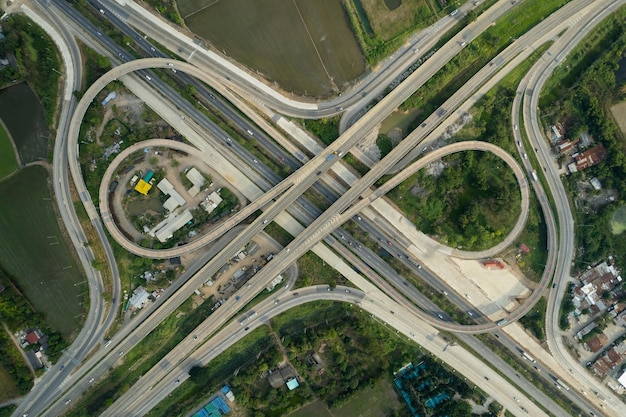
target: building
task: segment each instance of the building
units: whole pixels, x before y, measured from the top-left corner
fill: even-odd
[[[212,192],[205,200],[205,201],[201,203],[202,207],[209,213],[211,213],[223,200],[220,195],[216,192]]]
[[[297,378],[292,378],[286,382],[286,385],[287,387],[290,391],[296,389],[298,386],[299,388],[299,382],[298,384]]]
[[[156,237],[159,241],[164,242],[171,238],[175,232],[181,228],[194,218],[191,213],[187,208],[182,212],[177,212],[179,211],[172,212],[161,222],[154,227],[149,233],[151,236]]]
[[[150,294],[141,286],[136,288],[133,292],[133,294],[130,299],[129,302],[135,309],[139,309],[143,308],[146,304],[149,298]]]
[[[170,196],[163,205],[164,208],[170,212],[177,208],[177,207],[182,206],[186,203],[185,199],[177,192],[172,184],[164,177],[157,185],[158,189],[166,195]]]
[[[147,195],[149,191],[152,187],[152,185],[151,185],[143,179],[140,179],[134,189],[141,194],[146,195]]]
[[[34,331],[30,331],[30,332],[26,334],[25,339],[28,343],[32,345],[38,343],[40,339],[40,336]]]
[[[607,336],[603,333],[602,333],[593,337],[585,343],[587,349],[594,353],[595,353],[601,350],[604,346],[604,345],[608,340]]]
[[[589,181],[592,186],[594,189],[594,190],[598,191],[602,189],[602,187],[601,183],[598,178],[594,177]]]
[[[599,144],[581,153],[574,155],[574,162],[568,165],[568,170],[572,173],[578,172],[597,164],[604,159],[606,155],[606,151],[602,144]]]
[[[203,175],[194,167],[186,173],[186,177],[191,181],[193,185],[188,191],[189,195],[193,197],[198,194],[200,190],[206,181]]]
[[[625,388],[626,388],[626,371],[624,371],[622,375],[618,378],[618,382]]]
[[[550,126],[552,133],[552,137],[553,141],[557,141],[559,140],[563,137],[563,133],[562,128],[560,124],[556,125],[554,125]]]
[[[107,103],[116,98],[116,92],[114,91],[108,94],[102,102],[102,106],[106,106]]]
[[[555,145],[557,152],[561,154],[568,154],[573,151],[575,146],[578,142],[578,140],[574,141],[570,141],[570,140],[565,139],[557,142]]]
[[[259,247],[259,246],[256,242],[252,241],[247,245],[246,250],[248,254],[248,255],[252,256],[258,251]]]

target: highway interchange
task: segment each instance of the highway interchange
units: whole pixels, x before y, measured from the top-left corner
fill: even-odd
[[[277,216],[290,206],[300,195],[305,190],[311,187],[317,180],[317,171],[326,171],[330,169],[332,165],[339,158],[329,161],[325,160],[328,153],[334,150],[339,150],[345,154],[357,143],[362,132],[372,128],[409,95],[424,82],[457,52],[459,48],[458,40],[454,39],[450,41],[453,46],[455,41],[458,48],[443,48],[439,51],[446,51],[438,56],[433,56],[428,62],[428,68],[421,71],[417,71],[391,93],[370,111],[348,128],[339,140],[334,144],[332,148],[325,151],[309,162],[301,169],[297,172],[293,174],[293,179],[289,185],[284,187],[280,192],[276,192],[276,202],[270,206],[265,208],[264,214],[255,221],[250,224],[243,232],[228,244],[225,248],[215,255],[212,261],[203,267],[199,268],[199,273],[184,286],[190,291],[169,291],[172,295],[168,300],[161,303],[164,306],[169,303],[173,306],[176,305],[176,301],[169,301],[177,299],[181,302],[197,287],[199,282],[206,277],[211,276],[215,269],[220,267],[236,249],[240,248],[242,243],[246,243],[263,228],[265,220],[271,220]],[[465,91],[460,91],[443,106],[448,110],[448,116],[442,119],[435,115],[433,115],[427,119],[427,129],[420,129],[412,134],[391,154],[364,177],[351,187],[349,192],[345,194],[331,206],[330,210],[313,221],[304,232],[297,236],[295,240],[283,251],[278,255],[278,259],[270,264],[262,272],[254,278],[257,283],[253,289],[262,288],[266,281],[280,272],[288,265],[292,264],[297,258],[320,240],[328,235],[336,227],[344,221],[354,217],[366,206],[371,203],[373,198],[378,198],[379,196],[369,190],[374,181],[383,174],[395,166],[415,145],[423,140],[428,140],[429,136],[435,136],[436,126],[443,127],[446,121],[451,118],[455,108],[460,108],[471,100],[475,101],[477,99],[472,97],[487,80],[494,83],[497,79],[503,75],[504,70],[494,76],[495,71],[490,71],[489,68],[484,68],[466,87]],[[136,327],[143,330],[141,332],[133,331],[126,329],[126,333],[121,332],[114,338],[115,352],[107,356],[105,351],[92,357],[85,365],[80,367],[72,377],[73,382],[83,374],[85,379],[88,372],[80,370],[85,369],[93,371],[103,372],[107,370],[115,356],[118,349],[126,351],[141,339],[141,337],[149,332],[150,328],[147,322],[157,323],[167,315],[167,308],[159,308],[154,315],[152,313],[143,315],[148,319]],[[565,17],[559,16],[553,19],[561,24],[558,25],[546,23],[542,26],[544,31],[540,31],[538,26],[529,33],[529,42],[519,42],[518,45],[526,45],[536,42],[542,43],[559,33],[565,26],[570,26],[567,20],[583,10],[585,14],[581,14],[585,19],[589,16],[593,16],[589,21],[597,24],[598,18],[596,15],[605,15],[615,8],[619,4],[623,2],[597,2],[607,6],[603,11],[599,10],[601,6],[595,7],[588,7],[589,2],[578,1],[570,4],[569,10],[564,7],[562,10]],[[383,298],[372,304],[360,305],[395,327],[399,330],[405,332],[409,337],[411,332],[406,329],[406,324],[404,324],[404,330],[402,321],[397,319],[396,315],[391,314],[381,306],[387,305],[395,309],[394,305],[399,301],[394,301]],[[543,140],[536,140],[542,137],[535,118],[534,123],[531,118],[537,114],[529,104],[524,107],[524,125],[529,130],[531,125],[536,131],[527,133],[529,138],[535,138],[537,144],[543,144]],[[567,267],[571,259],[571,250],[569,253],[569,259],[562,256],[556,258],[556,252],[557,243],[554,241],[549,241],[551,252],[555,257],[557,266],[556,282],[559,283],[562,277],[566,278],[568,274]],[[308,115],[317,110],[308,105],[298,106],[288,100],[279,104],[270,100],[267,105],[272,106],[278,110],[282,107],[288,106],[292,109],[284,113],[296,112],[294,113],[303,112]],[[504,51],[500,62],[506,62],[520,56],[524,53],[524,46],[519,46],[517,49],[513,48],[505,55]],[[476,27],[467,30],[476,36],[492,21],[487,19],[485,14],[478,19]],[[570,247],[574,239],[566,240],[573,235],[566,235],[564,238],[564,230],[561,228],[560,233],[561,245],[559,245],[559,256],[561,253],[563,245],[569,243]],[[532,92],[532,96],[535,100],[540,90],[537,85],[533,85],[525,79],[528,83],[525,91]],[[575,45],[576,41],[571,41],[568,43],[563,42],[557,47],[562,48],[560,53],[564,56],[569,49]],[[228,318],[237,313],[238,308],[229,304],[229,309],[221,310],[230,314],[224,314],[224,324]],[[71,146],[68,148],[70,168],[75,164],[76,160],[75,147]],[[47,415],[57,415],[63,407],[60,400],[53,406],[57,408],[48,409]],[[251,299],[256,293],[252,289],[243,294],[240,305],[243,306],[247,300]],[[154,61],[150,60],[146,67],[142,67],[138,62],[137,68],[147,68],[157,66],[167,68],[169,61],[165,61],[156,66]],[[548,271],[541,283],[540,288],[545,288],[550,280],[552,274]],[[336,111],[337,103],[333,103],[323,108],[322,112],[331,112]],[[545,153],[542,165],[547,168],[549,173],[553,168]],[[97,211],[94,210],[89,213],[93,221],[94,225],[100,225],[98,218]],[[481,331],[491,328],[497,327],[494,323],[487,324],[475,325]],[[318,299],[329,298],[328,291],[317,291],[309,290],[319,295]],[[130,404],[120,401],[120,404],[116,403],[120,410],[129,411]],[[560,184],[557,174],[555,182],[555,189],[552,188],[553,184],[548,181],[553,197],[555,194],[555,190]],[[550,74],[550,65],[542,71],[543,81]],[[62,160],[55,161],[55,166],[58,164],[62,169],[66,169],[66,162]],[[91,202],[87,194],[81,193],[81,200],[85,203]],[[564,352],[559,350],[558,342],[551,341],[556,348],[551,347],[551,351]],[[350,95],[344,94],[346,100],[354,99],[360,95],[354,94]],[[445,324],[439,323],[434,317],[430,322],[441,327],[445,327]],[[223,338],[210,339],[205,346],[210,346],[210,343],[216,343]],[[550,296],[551,300],[559,295],[559,291],[551,291]],[[146,411],[146,409],[136,409],[131,411],[140,415]],[[353,301],[347,293],[342,295],[344,301]],[[434,330],[428,326],[425,329],[425,334],[432,334]],[[380,291],[373,287],[371,292],[364,292],[373,298],[372,293]],[[67,178],[67,173],[59,172],[59,179]],[[407,307],[407,316],[415,317],[415,312],[410,311]],[[76,175],[81,176],[79,171],[77,175],[73,171],[73,177],[75,182],[79,182]],[[367,287],[368,282],[360,282],[359,288]],[[59,206],[65,205],[67,201],[71,201],[66,198],[63,202],[59,201]],[[566,353],[562,363],[567,363],[569,355]],[[89,340],[90,346],[94,346],[94,342],[98,337]],[[420,313],[419,317],[419,323],[424,323],[424,318]],[[76,122],[69,124],[69,130],[76,126]],[[514,413],[520,413],[514,409],[516,404],[510,404]],[[326,242],[335,243],[336,239],[328,239],[327,237]],[[535,192],[541,192],[541,191],[535,182]],[[569,31],[561,37],[564,39],[568,38],[567,34],[574,31]],[[587,25],[584,30],[580,30],[579,38],[587,29]],[[185,351],[184,342],[178,349]],[[427,344],[425,340],[419,340],[419,343],[423,345]],[[248,95],[253,94],[254,90],[246,90]],[[554,308],[558,308],[558,301],[552,304]],[[191,75],[193,72],[193,68],[186,68]],[[98,288],[96,280],[91,288]],[[139,15],[130,15],[137,21]],[[565,204],[558,207],[567,207],[567,199],[565,199]],[[536,409],[537,413],[532,415],[541,415],[541,411]],[[210,359],[203,353],[205,359],[204,363]],[[556,228],[554,228],[552,236],[556,236]],[[519,113],[514,114],[514,121],[518,117]],[[420,327],[425,327],[416,322],[415,326]],[[229,343],[237,339],[228,338]],[[562,213],[557,210],[560,220]],[[501,10],[495,7],[488,10]],[[558,314],[555,314],[551,317],[556,317],[558,321]],[[177,62],[181,69],[184,65]],[[81,384],[75,384],[72,389],[77,387]],[[354,201],[359,201],[358,204],[353,205]],[[484,385],[485,381],[480,381],[480,384]],[[110,411],[114,414],[115,407]],[[569,214],[569,209],[563,210]],[[536,291],[540,296],[542,291]],[[169,376],[161,381],[167,381]],[[153,395],[153,401],[158,397]],[[528,120],[527,118],[526,109],[528,109]],[[383,88],[387,84],[380,84]],[[165,393],[167,389],[159,391]],[[69,212],[72,212],[70,203]],[[59,143],[64,141],[57,141],[57,147]],[[561,219],[558,224],[563,224]],[[506,400],[501,401],[506,405]],[[194,56],[202,56],[199,53]],[[124,64],[130,67],[132,64]],[[523,97],[522,93],[517,97]],[[94,291],[92,291],[92,297],[94,297]],[[518,109],[521,104],[517,103]],[[48,391],[47,395],[53,394]],[[535,82],[538,80],[534,79],[531,81]],[[67,180],[64,185],[67,187]],[[262,99],[257,96],[257,100]],[[55,188],[57,182],[55,178]],[[85,347],[89,344],[85,342]],[[99,364],[94,369],[95,364]],[[461,369],[457,369],[465,374]],[[400,309],[405,307],[398,306]],[[233,83],[227,83],[232,86]],[[66,154],[61,151],[60,154]],[[530,170],[531,166],[526,168]],[[103,312],[104,308],[99,311]],[[513,316],[510,321],[514,320]],[[59,398],[57,393],[54,394]],[[593,27],[590,23],[589,27]],[[511,47],[516,46],[515,43]],[[522,310],[517,313],[520,314]]]

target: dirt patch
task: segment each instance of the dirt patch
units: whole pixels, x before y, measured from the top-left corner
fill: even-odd
[[[615,120],[623,134],[626,134],[626,101],[624,101],[615,105],[610,108],[612,114]]]

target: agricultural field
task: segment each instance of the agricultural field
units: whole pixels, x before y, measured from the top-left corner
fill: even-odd
[[[75,261],[73,250],[66,242],[63,233],[60,229],[49,185],[49,176],[46,170],[39,166],[27,167],[16,175],[0,184],[0,263],[7,272],[14,277],[21,290],[34,307],[46,317],[49,325],[67,337],[78,327],[80,317],[84,310],[82,303],[84,297],[85,285],[78,285],[84,282],[84,274]]]
[[[27,83],[19,83],[0,91],[0,116],[14,141],[22,163],[27,163],[47,158],[48,137],[49,131],[47,126],[43,108],[37,97]]]
[[[9,136],[2,123],[0,123],[0,180],[11,173],[17,169],[17,162],[12,142]]]
[[[309,96],[326,96],[336,91],[362,74],[365,69],[364,58],[339,0],[325,2],[300,0],[289,2],[278,0],[269,0],[262,2],[252,2],[244,0],[217,1],[211,0],[182,0],[178,3],[179,11],[186,24],[193,32],[210,42],[213,46],[275,83],[284,90]]]

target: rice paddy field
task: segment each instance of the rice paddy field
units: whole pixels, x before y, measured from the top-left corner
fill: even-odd
[[[340,0],[313,1],[307,0],[284,1],[280,0],[181,0],[177,2],[179,11],[186,24],[192,31],[212,44],[216,49],[220,50],[277,85],[285,91],[307,96],[318,97],[330,95],[365,72],[365,61]]]
[[[21,290],[36,310],[42,313],[51,327],[68,336],[77,328],[84,309],[82,303],[86,284],[84,274],[76,263],[72,248],[66,241],[59,226],[52,196],[49,186],[49,176],[47,170],[39,166],[32,166],[22,170],[17,174],[0,183],[0,262],[7,273],[14,277]]]

